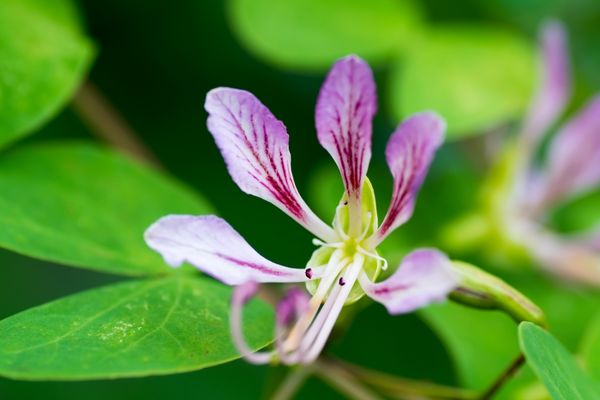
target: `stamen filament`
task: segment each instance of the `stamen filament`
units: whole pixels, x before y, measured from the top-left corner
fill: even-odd
[[[230,323],[233,341],[236,347],[242,356],[250,362],[256,364],[264,364],[270,362],[275,354],[275,351],[261,352],[256,352],[248,346],[243,333],[243,323],[242,314],[243,306],[255,295],[258,290],[258,286],[250,281],[249,283],[236,287],[232,299],[230,315]]]
[[[385,258],[378,255],[374,252],[369,252],[362,248],[363,247],[357,246],[357,251],[361,254],[365,255],[365,256],[373,258],[381,262],[382,262],[382,270],[387,270],[388,266],[388,262]]]
[[[340,248],[344,246],[344,242],[333,242],[327,243],[329,242],[324,242],[316,238],[315,237],[312,241],[313,245],[322,247],[331,248]]]
[[[353,286],[363,268],[365,258],[361,255],[356,255],[352,264],[346,271],[345,276],[347,283],[345,286],[338,286],[335,295],[328,298],[328,304],[332,298],[331,305],[328,309],[322,311],[328,311],[323,319],[322,325],[312,324],[315,326],[314,331],[318,334],[312,343],[312,339],[313,334],[306,336],[307,344],[301,345],[301,353],[303,347],[310,346],[302,356],[301,362],[310,363],[317,358],[324,346],[329,336]]]
[[[298,321],[292,329],[288,337],[283,346],[284,350],[292,350],[297,348],[301,337],[309,326],[314,317],[317,313],[320,306],[342,268],[347,264],[345,260],[342,260],[343,254],[342,250],[336,250],[332,255],[327,266],[324,274],[314,295],[310,300],[308,309]]]

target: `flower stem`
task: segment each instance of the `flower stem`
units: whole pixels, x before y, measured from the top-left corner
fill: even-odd
[[[382,372],[376,371],[338,360],[329,361],[336,364],[341,368],[360,379],[363,382],[381,391],[391,398],[403,399],[410,398],[423,398],[441,400],[473,400],[477,399],[477,394],[473,391],[425,382],[401,378]]]
[[[145,144],[141,141],[136,133],[93,83],[89,82],[83,83],[74,97],[72,106],[83,122],[90,130],[94,134],[116,148],[117,148],[139,160],[156,168],[162,169],[160,163],[156,157]]]
[[[272,400],[286,400],[290,399],[294,396],[304,383],[311,373],[310,369],[304,366],[300,366],[292,370],[286,377],[281,384],[276,390],[271,399]]]
[[[320,378],[343,394],[354,400],[379,400],[382,398],[356,380],[353,375],[335,363],[323,359],[319,359],[313,363],[313,367]]]
[[[525,361],[524,355],[521,352],[501,374],[490,386],[487,390],[485,390],[477,400],[487,400],[491,399],[506,382],[518,371]]]

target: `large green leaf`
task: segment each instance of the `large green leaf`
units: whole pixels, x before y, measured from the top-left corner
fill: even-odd
[[[452,302],[437,306],[433,306],[423,310],[420,314],[442,339],[453,359],[459,379],[464,386],[473,389],[481,390],[491,383],[509,364],[518,354],[518,344],[515,323],[507,316],[496,311],[492,312],[472,309]]]
[[[391,95],[393,111],[399,119],[412,113],[429,109],[435,110],[447,120],[449,138],[458,138],[468,135],[479,134],[520,116],[530,101],[534,83],[535,60],[533,48],[526,40],[511,32],[489,27],[463,26],[449,26],[434,29],[420,45],[414,47],[414,51],[408,54],[404,62],[397,65],[391,76]]]
[[[86,72],[93,55],[93,47],[80,28],[76,12],[70,0],[3,0],[0,6],[0,146],[30,132],[52,116],[71,96]]]
[[[25,311],[0,322],[0,375],[21,379],[44,380],[75,380],[142,376],[190,371],[230,361],[239,357],[229,337],[229,300],[231,289],[207,278],[178,274],[172,277],[116,284],[74,295]],[[249,304],[244,318],[250,322],[246,328],[247,339],[257,348],[266,345],[272,336],[272,313],[265,303],[254,301]]]
[[[367,2],[360,0],[292,0],[282,1],[260,0],[230,0],[230,21],[239,38],[248,48],[259,56],[273,63],[295,69],[327,69],[333,61],[348,54],[355,53],[373,62],[380,62],[404,47],[419,34],[419,13],[412,0],[372,0]]]
[[[211,211],[207,204],[198,196],[171,179],[140,165],[114,152],[82,143],[59,143],[25,147],[6,152],[0,160],[0,246],[26,255],[73,266],[126,275],[141,275],[165,273],[170,271],[158,255],[146,246],[143,239],[143,231],[158,218],[170,213],[202,214]]]
[[[595,319],[591,322],[586,331],[579,350],[585,368],[594,379],[600,381],[600,314],[598,314]]]
[[[564,348],[562,344],[549,333],[536,325],[526,322],[521,324],[519,328],[520,344],[529,364],[555,400],[587,400],[600,398],[600,385],[584,374],[568,351]]]

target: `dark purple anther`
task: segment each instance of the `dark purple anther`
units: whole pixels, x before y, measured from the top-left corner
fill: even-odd
[[[313,274],[312,269],[313,268],[308,268],[305,270],[305,274],[308,279],[312,279]]]
[[[346,283],[343,277],[340,277],[338,282],[340,286],[344,286]]]

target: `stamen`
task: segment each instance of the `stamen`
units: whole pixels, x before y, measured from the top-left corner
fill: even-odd
[[[318,246],[330,248],[339,248],[343,247],[344,243],[342,242],[334,242],[330,243],[324,242],[316,238],[315,237],[312,241],[313,245]]]
[[[338,283],[340,286],[344,286],[346,283],[343,277],[340,277],[338,281]]]
[[[388,262],[385,258],[378,255],[374,252],[369,252],[363,249],[363,248],[359,246],[358,245],[357,250],[359,253],[371,258],[373,258],[380,262],[382,262],[382,267],[381,265],[382,270],[387,270],[388,266]]]
[[[364,258],[360,255],[356,255],[346,274],[348,281],[346,286],[338,286],[333,290],[336,292],[331,294],[322,310],[306,335],[300,347],[301,357],[301,362],[305,363],[309,363],[313,361],[317,358],[324,346],[345,303],[348,296],[364,265]]]
[[[370,223],[368,223],[363,230],[363,231],[357,240],[357,242],[361,242],[366,236],[368,232],[370,227]],[[370,222],[372,215],[372,213],[371,212],[367,212],[367,214],[369,222]]]
[[[313,273],[312,268],[307,268],[305,271],[305,275],[308,279],[312,279]]]
[[[234,290],[231,303],[230,322],[232,338],[236,347],[242,356],[250,362],[256,364],[265,364],[271,361],[275,353],[274,351],[262,352],[254,352],[246,342],[242,327],[242,311],[243,307],[250,299],[256,295],[259,285],[254,282],[248,282],[244,284],[237,286]]]
[[[334,283],[336,278],[340,272],[348,263],[347,259],[342,259],[343,255],[342,250],[336,250],[331,257],[315,293],[310,301],[308,309],[297,322],[291,331],[283,346],[286,351],[295,350],[298,346],[302,336],[306,331],[315,317],[324,298],[327,294]]]

